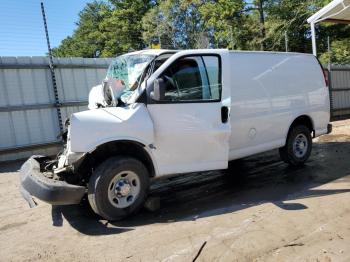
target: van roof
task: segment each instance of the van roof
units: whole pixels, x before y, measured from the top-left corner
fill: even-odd
[[[228,52],[233,53],[248,53],[265,54],[271,54],[288,55],[301,55],[310,56],[314,56],[313,54],[309,53],[290,52],[270,51],[253,51],[235,50],[231,50]]]
[[[179,50],[175,50],[159,49],[144,49],[146,50],[141,50],[128,53],[126,54],[130,55],[141,54],[151,55],[155,55],[157,56],[163,54],[161,53],[172,52],[176,52]]]
[[[141,50],[128,53],[126,54],[131,55],[138,54],[155,55],[157,56],[163,54],[163,53],[184,51],[197,50],[199,49],[178,50],[160,49],[144,49],[146,50]],[[230,53],[251,53],[262,54],[266,54],[295,55],[300,55],[313,56],[313,54],[309,53],[286,52],[270,51],[255,51],[235,50],[229,50]],[[217,50],[215,49],[201,49],[204,50]]]

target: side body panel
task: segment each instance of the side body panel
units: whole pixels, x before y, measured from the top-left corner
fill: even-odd
[[[231,126],[232,132],[230,140],[230,160],[239,158],[279,147],[284,146],[289,128],[292,123],[298,116],[305,115],[309,116],[312,120],[316,136],[326,133],[329,120],[329,101],[328,90],[324,80],[322,71],[315,57],[303,54],[294,54],[254,52],[230,52],[231,68]]]
[[[148,106],[152,117],[155,129],[155,140],[153,152],[157,161],[160,175],[164,175],[226,168],[228,161],[228,144],[230,133],[229,125],[221,123],[220,118],[220,110],[221,106],[216,103],[210,103],[204,104],[196,103],[194,104],[166,104],[157,104]]]

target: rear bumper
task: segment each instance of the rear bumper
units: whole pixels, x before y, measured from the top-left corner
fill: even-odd
[[[40,169],[40,164],[45,158],[41,156],[31,156],[22,166],[20,170],[21,192],[23,196],[31,206],[35,205],[32,196],[50,204],[55,205],[65,205],[76,204],[80,203],[82,198],[86,191],[85,187],[70,184],[64,181],[55,180],[46,176]]]

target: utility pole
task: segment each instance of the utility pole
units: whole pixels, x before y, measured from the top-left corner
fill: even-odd
[[[158,27],[159,26],[157,23],[157,27],[158,41],[160,49],[162,48],[161,41],[161,40]]]
[[[57,85],[52,55],[49,38],[48,30],[45,12],[44,5],[42,1],[41,4],[41,8],[44,25],[45,32],[46,36],[48,50],[49,60],[49,65],[52,81],[53,88],[55,100],[55,105],[57,113],[58,120],[60,132],[62,133],[64,129],[63,130],[62,118],[58,93]]]
[[[329,87],[328,85],[329,91],[330,104],[331,118],[333,115],[333,110],[334,106],[333,95],[332,83],[331,62],[331,57],[332,53],[331,52],[330,38],[328,35],[327,39],[328,53],[329,58],[328,61],[328,81]]]
[[[288,37],[287,32],[286,30],[284,34],[285,36],[285,52],[288,52]]]
[[[160,19],[161,21],[159,14],[159,7],[157,7],[157,28],[158,42],[160,49],[162,48],[161,39],[159,29]]]
[[[231,50],[235,49],[234,48],[233,35],[232,25],[230,28],[230,38]]]
[[[261,41],[260,48],[261,50],[265,50],[265,44],[264,42],[266,34],[265,29],[265,23],[264,8],[263,6],[264,0],[258,0],[258,10],[260,18],[260,29]]]

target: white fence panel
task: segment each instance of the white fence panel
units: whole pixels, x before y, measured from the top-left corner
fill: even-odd
[[[0,57],[0,161],[13,159],[21,157],[26,157],[37,152],[36,147],[41,149],[45,146],[53,147],[58,141],[57,136],[60,132],[59,127],[51,74],[49,68],[49,62],[47,57]],[[54,58],[56,80],[60,106],[63,121],[73,113],[87,109],[88,93],[92,87],[101,83],[105,76],[107,68],[112,59],[70,58]]]
[[[350,116],[350,66],[331,66],[331,95],[332,103],[331,101],[332,111],[332,119],[346,118]]]

